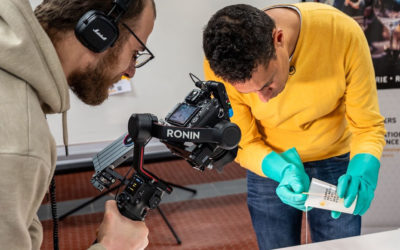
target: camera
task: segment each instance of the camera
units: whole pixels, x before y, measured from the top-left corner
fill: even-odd
[[[212,127],[221,120],[226,119],[224,108],[215,97],[211,99],[211,95],[214,91],[213,90],[217,91],[217,87],[216,82],[206,82],[204,83],[199,83],[195,86],[201,87],[198,89],[193,89],[186,97],[183,103],[178,103],[173,109],[166,117],[165,120],[170,124],[178,126],[189,127]]]
[[[177,104],[166,116],[165,121],[169,124],[180,127],[195,128],[217,128],[225,131],[230,136],[224,136],[216,143],[194,143],[191,145],[186,142],[174,143],[170,140],[162,140],[171,151],[177,155],[185,159],[195,168],[203,172],[205,168],[215,169],[222,171],[224,165],[230,162],[235,158],[237,151],[237,143],[240,138],[240,131],[236,125],[230,122],[230,117],[232,111],[228,97],[225,88],[222,83],[211,81],[201,81],[192,74],[190,75],[197,88],[192,90],[185,98],[183,102]],[[178,137],[185,137],[191,139],[197,134],[183,133],[178,132],[173,136]],[[231,126],[229,130],[224,126]],[[232,147],[227,146],[232,144]],[[169,134],[172,138],[172,134]]]
[[[92,160],[96,171],[91,180],[92,184],[101,191],[105,188],[110,188],[117,180],[121,180],[121,185],[125,185],[125,189],[116,198],[118,208],[123,215],[133,220],[144,220],[148,210],[156,208],[161,201],[163,194],[172,192],[170,185],[145,169],[143,165],[144,148],[148,141],[153,137],[159,138],[161,142],[165,144],[171,152],[189,162],[192,167],[203,172],[207,168],[221,171],[226,164],[234,160],[236,156],[241,135],[240,129],[237,125],[230,122],[231,106],[224,85],[218,82],[210,81],[201,81],[191,73],[190,75],[197,88],[192,90],[185,98],[183,102],[177,104],[168,114],[165,119],[159,121],[157,117],[151,114],[132,114],[128,122],[128,133],[123,135],[96,155]],[[133,162],[132,166],[135,171],[130,177],[122,176],[113,169],[126,160],[133,148]]]

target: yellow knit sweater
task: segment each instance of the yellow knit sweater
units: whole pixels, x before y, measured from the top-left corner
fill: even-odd
[[[296,148],[303,162],[320,160],[339,155],[350,151],[352,156],[359,153],[369,153],[380,159],[384,144],[384,120],[379,111],[374,71],[368,45],[363,32],[357,23],[350,17],[328,5],[308,2],[291,5],[297,7],[301,13],[302,22],[298,41],[290,65],[295,67],[296,72],[290,76],[283,92],[266,103],[260,102],[257,93],[242,94],[238,92],[228,83],[224,83],[233,108],[234,115],[231,120],[240,127],[242,132],[242,137],[236,161],[242,166],[262,176],[261,164],[264,157],[272,151],[282,152],[292,147]],[[204,64],[205,76],[207,80],[223,81],[214,75],[206,60]]]

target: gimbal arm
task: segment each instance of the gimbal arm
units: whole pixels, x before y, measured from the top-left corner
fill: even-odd
[[[158,123],[157,117],[151,114],[133,114],[129,120],[128,125],[129,136],[135,144],[143,145],[153,137],[159,138],[172,152],[188,161],[193,167],[202,171],[207,167],[211,167],[221,171],[225,164],[233,160],[236,155],[237,147],[241,137],[241,133],[239,127],[235,124],[225,120],[218,123],[212,128],[204,128],[176,127]],[[190,142],[197,145],[194,147],[187,147],[185,143]],[[135,169],[141,171],[140,167]],[[136,150],[134,154],[137,155]]]
[[[167,143],[170,142],[175,142],[212,143],[216,144],[223,149],[230,150],[236,147],[240,139],[241,135],[239,127],[235,124],[227,121],[223,121],[217,124],[212,128],[195,128],[171,126],[158,123],[158,119],[154,115],[148,114],[133,114],[129,120],[128,127],[129,134],[134,143],[146,143],[151,137],[155,137]]]

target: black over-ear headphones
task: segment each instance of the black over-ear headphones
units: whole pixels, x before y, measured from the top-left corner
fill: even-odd
[[[119,36],[118,21],[127,10],[132,0],[113,0],[113,5],[111,9],[108,14],[95,10],[91,10],[85,13],[79,20],[75,28],[75,34],[79,41],[85,46],[92,51],[99,53],[104,51],[113,45]]]

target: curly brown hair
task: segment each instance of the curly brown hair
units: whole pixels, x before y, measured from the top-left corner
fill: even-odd
[[[74,30],[75,27],[78,21],[84,14],[90,10],[95,10],[100,11],[106,14],[110,11],[113,4],[113,0],[43,0],[43,2],[36,7],[34,11],[35,15],[53,42],[59,38],[58,35],[68,31]],[[146,4],[150,1],[153,7],[154,13],[154,18],[156,15],[156,10],[154,0],[133,0],[130,4],[129,8],[126,13],[122,16],[121,20],[129,24],[134,26],[136,21],[142,12]],[[128,32],[120,28],[121,32],[120,36],[120,40],[125,40]]]

